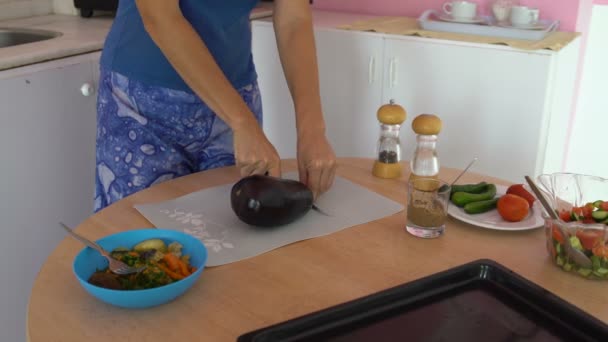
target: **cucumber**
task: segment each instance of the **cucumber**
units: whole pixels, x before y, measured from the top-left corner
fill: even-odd
[[[600,208],[600,207],[603,202],[602,200],[598,200],[594,202],[593,203],[594,207],[599,208]]]
[[[571,271],[573,267],[573,264],[567,263],[566,262],[563,266],[563,269],[567,271]]]
[[[563,254],[562,253],[562,247],[560,243],[558,242],[557,241],[555,245],[556,249],[556,253],[559,255]]]
[[[456,192],[459,192],[474,193],[474,194],[483,192],[487,189],[486,188],[487,183],[484,181],[481,182],[476,184],[474,184],[452,185],[451,192],[452,194]]]
[[[494,198],[496,194],[496,186],[493,184],[485,184],[485,191],[476,194],[465,192],[461,192],[461,191],[453,193],[451,197],[451,201],[456,205],[463,208],[466,204],[474,202],[481,201],[489,200]]]
[[[479,201],[468,203],[464,206],[464,211],[468,214],[478,214],[486,212],[496,208],[497,203],[499,198],[495,198],[489,200]]]
[[[594,274],[600,277],[604,277],[608,276],[608,269],[604,268],[600,268],[597,270],[593,271]]]
[[[600,210],[596,210],[598,211],[593,211],[591,214],[594,220],[595,219],[597,221],[602,221],[608,219],[608,211]]]
[[[574,221],[579,221],[582,219],[574,212],[572,212],[571,215],[571,220]]]
[[[134,250],[138,252],[145,252],[145,251],[154,249],[158,251],[165,252],[167,248],[167,247],[164,241],[160,239],[149,239],[136,244],[133,248]]]
[[[578,273],[585,277],[588,277],[593,271],[590,269],[585,268],[581,268],[577,270]]]
[[[601,268],[601,260],[598,256],[594,255],[590,258],[592,262],[592,268],[593,270],[597,270]]]
[[[574,236],[570,236],[569,241],[570,239],[570,245],[573,246],[571,247],[580,251],[584,251],[584,249],[578,237]]]

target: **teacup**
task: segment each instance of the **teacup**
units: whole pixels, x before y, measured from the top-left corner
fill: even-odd
[[[444,3],[443,7],[443,11],[454,19],[457,20],[470,20],[476,17],[477,11],[477,4],[472,2],[466,1],[452,1]]]
[[[531,8],[526,6],[513,6],[511,9],[510,19],[512,26],[528,26],[533,25],[538,23],[539,15],[539,10],[535,8]]]

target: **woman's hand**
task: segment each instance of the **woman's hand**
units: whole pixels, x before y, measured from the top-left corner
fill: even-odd
[[[315,199],[328,190],[333,184],[335,172],[337,166],[336,159],[333,149],[322,131],[309,131],[311,132],[298,134],[297,153],[299,177],[300,181],[307,185],[311,190]]]
[[[236,166],[240,169],[240,173],[243,177],[255,174],[265,174],[267,171],[270,176],[281,177],[280,158],[276,150],[266,137],[262,129],[256,121],[252,119],[252,122],[240,124],[233,128],[233,141]]]

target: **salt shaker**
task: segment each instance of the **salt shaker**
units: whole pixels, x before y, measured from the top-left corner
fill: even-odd
[[[395,100],[390,100],[389,104],[385,104],[380,107],[377,112],[377,118],[380,123],[380,134],[377,146],[377,158],[374,163],[372,171],[373,175],[380,178],[397,178],[401,176],[402,171],[402,167],[400,163],[401,159],[401,149],[399,136],[401,124],[405,121],[407,114],[404,108],[393,101]]]
[[[416,146],[413,157],[410,162],[411,173],[409,179],[419,178],[438,178],[440,166],[436,148],[438,136],[442,128],[442,122],[440,118],[433,114],[419,114],[412,122],[412,129],[417,134],[416,139]]]

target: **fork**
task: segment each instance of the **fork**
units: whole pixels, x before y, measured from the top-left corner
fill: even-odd
[[[109,270],[114,273],[119,275],[123,275],[135,273],[138,273],[144,270],[146,266],[137,267],[133,267],[128,265],[123,262],[116,259],[112,258],[108,252],[104,250],[101,246],[94,242],[89,240],[82,236],[76,233],[64,223],[60,222],[60,225],[70,234],[75,238],[83,243],[99,252],[100,254],[108,260],[109,264]]]

